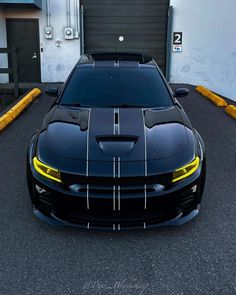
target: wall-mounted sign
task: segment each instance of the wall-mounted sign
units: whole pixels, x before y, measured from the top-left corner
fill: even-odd
[[[183,33],[181,32],[174,32],[173,35],[173,51],[176,52],[182,52],[182,45]]]

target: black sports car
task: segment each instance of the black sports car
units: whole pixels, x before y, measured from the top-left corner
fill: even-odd
[[[59,95],[57,88],[48,88],[46,94],[58,97],[44,119],[41,129],[32,136],[28,149],[27,164],[28,185],[35,215],[47,222],[53,224],[75,226],[87,228],[101,228],[118,230],[142,227],[147,228],[163,225],[179,225],[188,221],[198,214],[205,181],[205,150],[203,142],[197,131],[193,129],[186,114],[176,98],[188,95],[188,89],[180,88],[173,93],[152,57],[131,53],[96,53],[82,56],[70,75]]]

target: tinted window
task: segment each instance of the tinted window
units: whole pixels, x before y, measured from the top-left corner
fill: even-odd
[[[63,94],[61,101],[62,104],[71,105],[80,105],[86,107],[123,107],[127,106],[140,107],[166,107],[172,105],[172,101],[169,93],[157,69],[151,68],[80,68],[75,71],[68,84]]]

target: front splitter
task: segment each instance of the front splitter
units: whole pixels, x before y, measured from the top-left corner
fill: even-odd
[[[33,211],[36,217],[37,217],[48,224],[58,226],[62,226],[75,227],[85,229],[106,230],[113,231],[118,230],[118,231],[122,230],[143,229],[155,228],[165,226],[179,226],[189,221],[195,217],[199,214],[200,207],[200,203],[197,207],[197,209],[193,210],[188,214],[184,216],[183,217],[183,213],[179,213],[175,218],[161,223],[153,224],[149,224],[144,221],[142,225],[133,226],[131,227],[127,226],[123,227],[118,224],[112,224],[109,228],[108,226],[104,227],[100,227],[92,225],[88,222],[85,224],[79,224],[71,223],[61,219],[55,215],[56,214],[51,213],[51,216],[48,216],[39,211],[37,208],[33,207]]]

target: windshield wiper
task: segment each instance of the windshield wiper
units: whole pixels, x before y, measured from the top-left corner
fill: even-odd
[[[145,106],[137,105],[123,104],[119,105],[109,106],[107,107],[120,108],[142,108]]]

